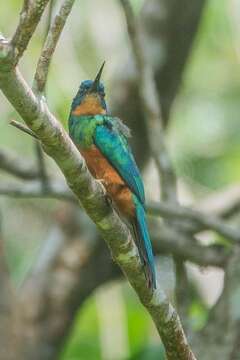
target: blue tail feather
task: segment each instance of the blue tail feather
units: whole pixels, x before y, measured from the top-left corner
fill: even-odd
[[[135,234],[137,238],[137,243],[139,250],[140,256],[144,264],[145,274],[150,287],[154,289],[156,288],[156,274],[155,270],[154,257],[150,238],[146,221],[145,211],[143,206],[138,199],[134,196],[135,209],[136,213],[136,217],[134,225]]]

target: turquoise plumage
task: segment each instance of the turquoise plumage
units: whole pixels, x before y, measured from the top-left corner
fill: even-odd
[[[94,176],[102,181],[105,186],[107,191],[115,203],[120,209],[122,214],[133,227],[135,237],[141,259],[144,266],[144,270],[148,283],[151,288],[156,288],[156,276],[152,248],[146,221],[145,210],[145,198],[143,182],[128,142],[130,131],[118,118],[107,115],[104,97],[104,87],[99,81],[100,78],[99,73],[94,81],[88,80],[82,83],[78,93],[73,101],[69,121],[69,131],[71,137],[85,158],[90,170]]]

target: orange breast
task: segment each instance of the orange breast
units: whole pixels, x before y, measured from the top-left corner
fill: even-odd
[[[79,149],[81,153],[85,159],[88,167],[93,176],[97,179],[102,180],[107,192],[115,203],[122,214],[127,217],[134,217],[135,213],[135,209],[133,201],[131,192],[117,172],[99,150],[94,145],[89,149],[85,150]]]
[[[74,111],[72,112],[74,116],[75,115],[79,116],[82,115],[91,115],[102,114],[106,114],[106,110],[102,107],[99,97],[93,94],[89,94],[84,98],[80,105],[76,107]]]

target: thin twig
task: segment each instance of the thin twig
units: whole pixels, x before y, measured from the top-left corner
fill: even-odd
[[[37,0],[33,1],[27,0],[23,0],[23,6],[21,11],[20,20],[16,30],[12,38],[11,43],[12,48],[13,46],[15,60],[14,64],[16,65],[18,61],[27,47],[28,44],[41,18],[43,12],[49,0]]]
[[[67,19],[68,15],[69,15],[75,0],[63,0],[61,7],[52,24],[49,31],[38,62],[37,67],[34,78],[33,88],[35,92],[40,94],[44,92],[50,65],[52,56],[54,52],[58,42],[60,36]]]
[[[12,120],[10,121],[10,125],[11,125],[22,131],[27,134],[38,140],[38,138],[36,134],[30,129],[25,125],[21,123],[14,120]]]

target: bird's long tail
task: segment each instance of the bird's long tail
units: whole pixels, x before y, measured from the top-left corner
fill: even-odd
[[[143,206],[138,199],[134,196],[135,209],[136,213],[136,217],[133,221],[133,228],[136,239],[136,243],[138,247],[140,256],[144,267],[144,271],[148,284],[151,289],[156,289],[156,274],[155,270],[154,259],[151,242],[146,221],[145,211]]]

